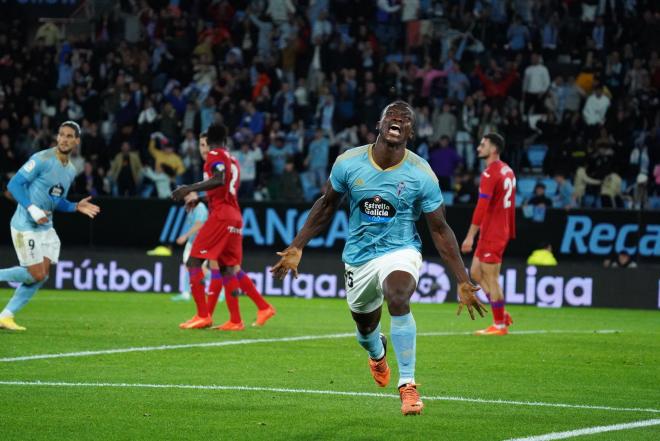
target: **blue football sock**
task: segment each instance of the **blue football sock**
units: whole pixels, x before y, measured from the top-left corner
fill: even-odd
[[[40,288],[41,288],[48,279],[48,276],[45,279],[39,282],[27,285],[23,283],[17,288],[13,296],[9,301],[5,309],[6,310],[13,314],[15,314],[23,308]]]
[[[398,363],[400,379],[398,385],[399,387],[405,384],[414,382],[414,376],[416,357],[416,324],[412,312],[402,316],[391,316],[391,337]]]
[[[380,338],[380,333],[381,327],[379,323],[377,328],[370,333],[365,335],[361,334],[359,330],[356,331],[356,336],[358,341],[362,347],[366,349],[372,359],[377,360],[384,356],[384,347]]]
[[[19,266],[15,266],[10,268],[0,269],[0,281],[11,282],[25,283],[29,284],[34,283],[34,279],[31,275],[26,267]]]

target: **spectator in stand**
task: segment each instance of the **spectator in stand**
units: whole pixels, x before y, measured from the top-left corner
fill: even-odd
[[[610,105],[610,99],[604,94],[602,85],[597,85],[594,89],[594,93],[592,93],[586,101],[582,113],[585,124],[592,127],[603,125],[605,122],[607,111]]]
[[[149,142],[148,149],[155,162],[154,170],[158,171],[159,170],[171,177],[179,179],[184,174],[186,169],[180,156],[175,151],[174,147],[168,138],[161,132],[156,132],[151,135]],[[160,143],[161,149],[159,150],[156,146],[156,139]],[[162,167],[164,164],[168,168]]]
[[[602,181],[591,177],[588,175],[587,170],[585,166],[581,166],[577,168],[575,173],[574,184],[574,190],[573,197],[575,201],[575,205],[579,207],[583,206],[583,199],[587,191],[587,186],[593,186],[600,185]]]
[[[83,172],[78,175],[74,181],[72,194],[91,196],[95,197],[101,195],[105,194],[103,182],[103,179],[90,162],[84,162]]]
[[[450,139],[454,139],[457,129],[457,119],[451,110],[451,105],[446,101],[442,106],[442,111],[440,112],[438,108],[435,109],[432,116],[433,133],[430,139],[433,143],[444,137]]]
[[[142,173],[142,164],[138,153],[132,151],[131,146],[127,141],[121,144],[121,151],[116,155],[111,164],[108,174],[111,184],[112,196],[136,196]]]
[[[284,173],[279,184],[280,184],[280,188],[278,192],[281,199],[288,202],[303,202],[303,193],[300,175],[298,173],[295,169],[293,160],[288,159],[285,164]]]
[[[637,264],[628,252],[623,250],[615,254],[614,258],[609,258],[604,261],[603,266],[607,268],[628,268],[633,269],[637,268]]]
[[[499,68],[495,69],[492,78],[485,75],[480,64],[477,61],[474,73],[482,83],[484,92],[487,97],[493,99],[502,99],[507,97],[509,89],[510,89],[519,76],[517,71],[513,65],[504,76]]]
[[[238,160],[240,167],[240,185],[238,193],[238,197],[241,199],[248,199],[250,200],[254,198],[255,185],[257,177],[257,163],[263,160],[263,153],[261,148],[252,146],[247,142],[243,142],[241,145],[239,150],[232,151],[232,155]]]
[[[553,204],[551,199],[545,195],[546,187],[543,183],[536,183],[534,190],[534,194],[527,200],[525,202],[526,205],[535,206],[542,206],[546,208],[551,208]]]
[[[317,189],[322,189],[328,178],[329,142],[322,129],[318,128],[315,132],[314,139],[310,142],[308,153],[304,161],[304,165],[308,171],[309,184]]]
[[[542,64],[541,55],[533,52],[531,60],[531,65],[525,69],[523,81],[523,95],[524,93],[523,105],[528,112],[543,113],[544,106],[543,99],[550,86],[550,76],[547,67]]]
[[[442,191],[451,191],[452,188],[451,181],[457,168],[463,160],[450,144],[450,139],[446,136],[442,136],[439,142],[433,144],[429,154],[429,164],[436,175],[438,179],[440,187]]]
[[[603,180],[601,186],[601,206],[604,208],[623,208],[622,189],[622,179],[617,173],[613,172],[607,174]]]
[[[569,209],[574,207],[574,201],[573,197],[574,191],[573,187],[569,180],[568,181],[563,173],[555,173],[554,179],[558,186],[557,189],[556,194],[553,199],[553,204],[555,208]]]
[[[147,167],[142,168],[143,176],[151,181],[152,185],[145,186],[142,192],[142,197],[151,197],[155,186],[156,191],[156,197],[160,199],[169,199],[172,190],[172,186],[176,173],[172,168],[165,164],[156,163],[155,168]]]

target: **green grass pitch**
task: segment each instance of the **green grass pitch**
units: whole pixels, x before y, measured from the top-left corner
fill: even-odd
[[[248,299],[240,298],[247,329],[233,334],[209,330],[179,330],[177,324],[192,316],[193,304],[172,303],[166,295],[116,294],[47,291],[39,293],[16,319],[29,330],[22,333],[0,332],[0,440],[100,440],[314,440],[337,439],[378,440],[501,440],[608,425],[660,419],[660,311],[509,307],[515,323],[507,337],[475,337],[467,333],[490,324],[490,318],[471,322],[467,316],[455,317],[455,305],[412,305],[418,328],[416,377],[426,404],[422,417],[401,417],[395,384],[383,389],[376,387],[368,371],[366,355],[354,339],[352,322],[344,300],[270,298],[279,313],[262,329],[249,328],[256,311]],[[577,437],[586,440],[660,440],[660,425]],[[7,361],[12,357],[132,348],[143,347],[140,351],[65,356]],[[227,319],[225,304],[219,304],[217,322]],[[387,355],[396,381],[396,363],[393,350]],[[2,289],[0,303],[4,304],[12,292]],[[181,345],[175,348],[152,350],[162,345]],[[389,317],[383,318],[383,329],[389,330]],[[318,338],[283,340],[303,336],[322,336]],[[595,334],[594,330],[613,330],[617,332]],[[255,339],[273,339],[265,342],[248,342]],[[571,405],[560,408],[549,403]]]

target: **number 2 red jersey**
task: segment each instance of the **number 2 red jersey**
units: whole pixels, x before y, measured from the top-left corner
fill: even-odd
[[[511,239],[515,238],[515,205],[516,179],[512,169],[504,161],[499,160],[489,165],[482,173],[479,190],[479,200],[473,216],[472,224],[480,226],[480,240],[496,242],[506,242]]]
[[[213,176],[216,171],[224,171],[225,182],[224,185],[217,187],[206,192],[209,207],[211,215],[219,219],[229,219],[231,220],[242,219],[237,197],[238,188],[240,183],[240,167],[238,161],[230,155],[228,151],[222,148],[217,148],[209,151],[204,166],[204,178],[208,179]]]

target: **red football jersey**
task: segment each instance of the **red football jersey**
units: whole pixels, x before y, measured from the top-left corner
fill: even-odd
[[[204,179],[209,179],[214,173],[214,171],[224,171],[225,180],[225,184],[216,188],[206,191],[209,208],[213,216],[220,219],[241,219],[241,213],[237,198],[237,194],[240,183],[240,167],[238,161],[230,155],[228,151],[222,148],[217,148],[209,151],[204,166]]]
[[[490,165],[482,172],[479,190],[479,203],[473,217],[473,224],[480,226],[480,238],[487,241],[502,242],[515,238],[515,211],[516,179],[512,169],[504,161],[498,160]],[[487,202],[484,210],[479,209],[484,207],[483,202]]]

